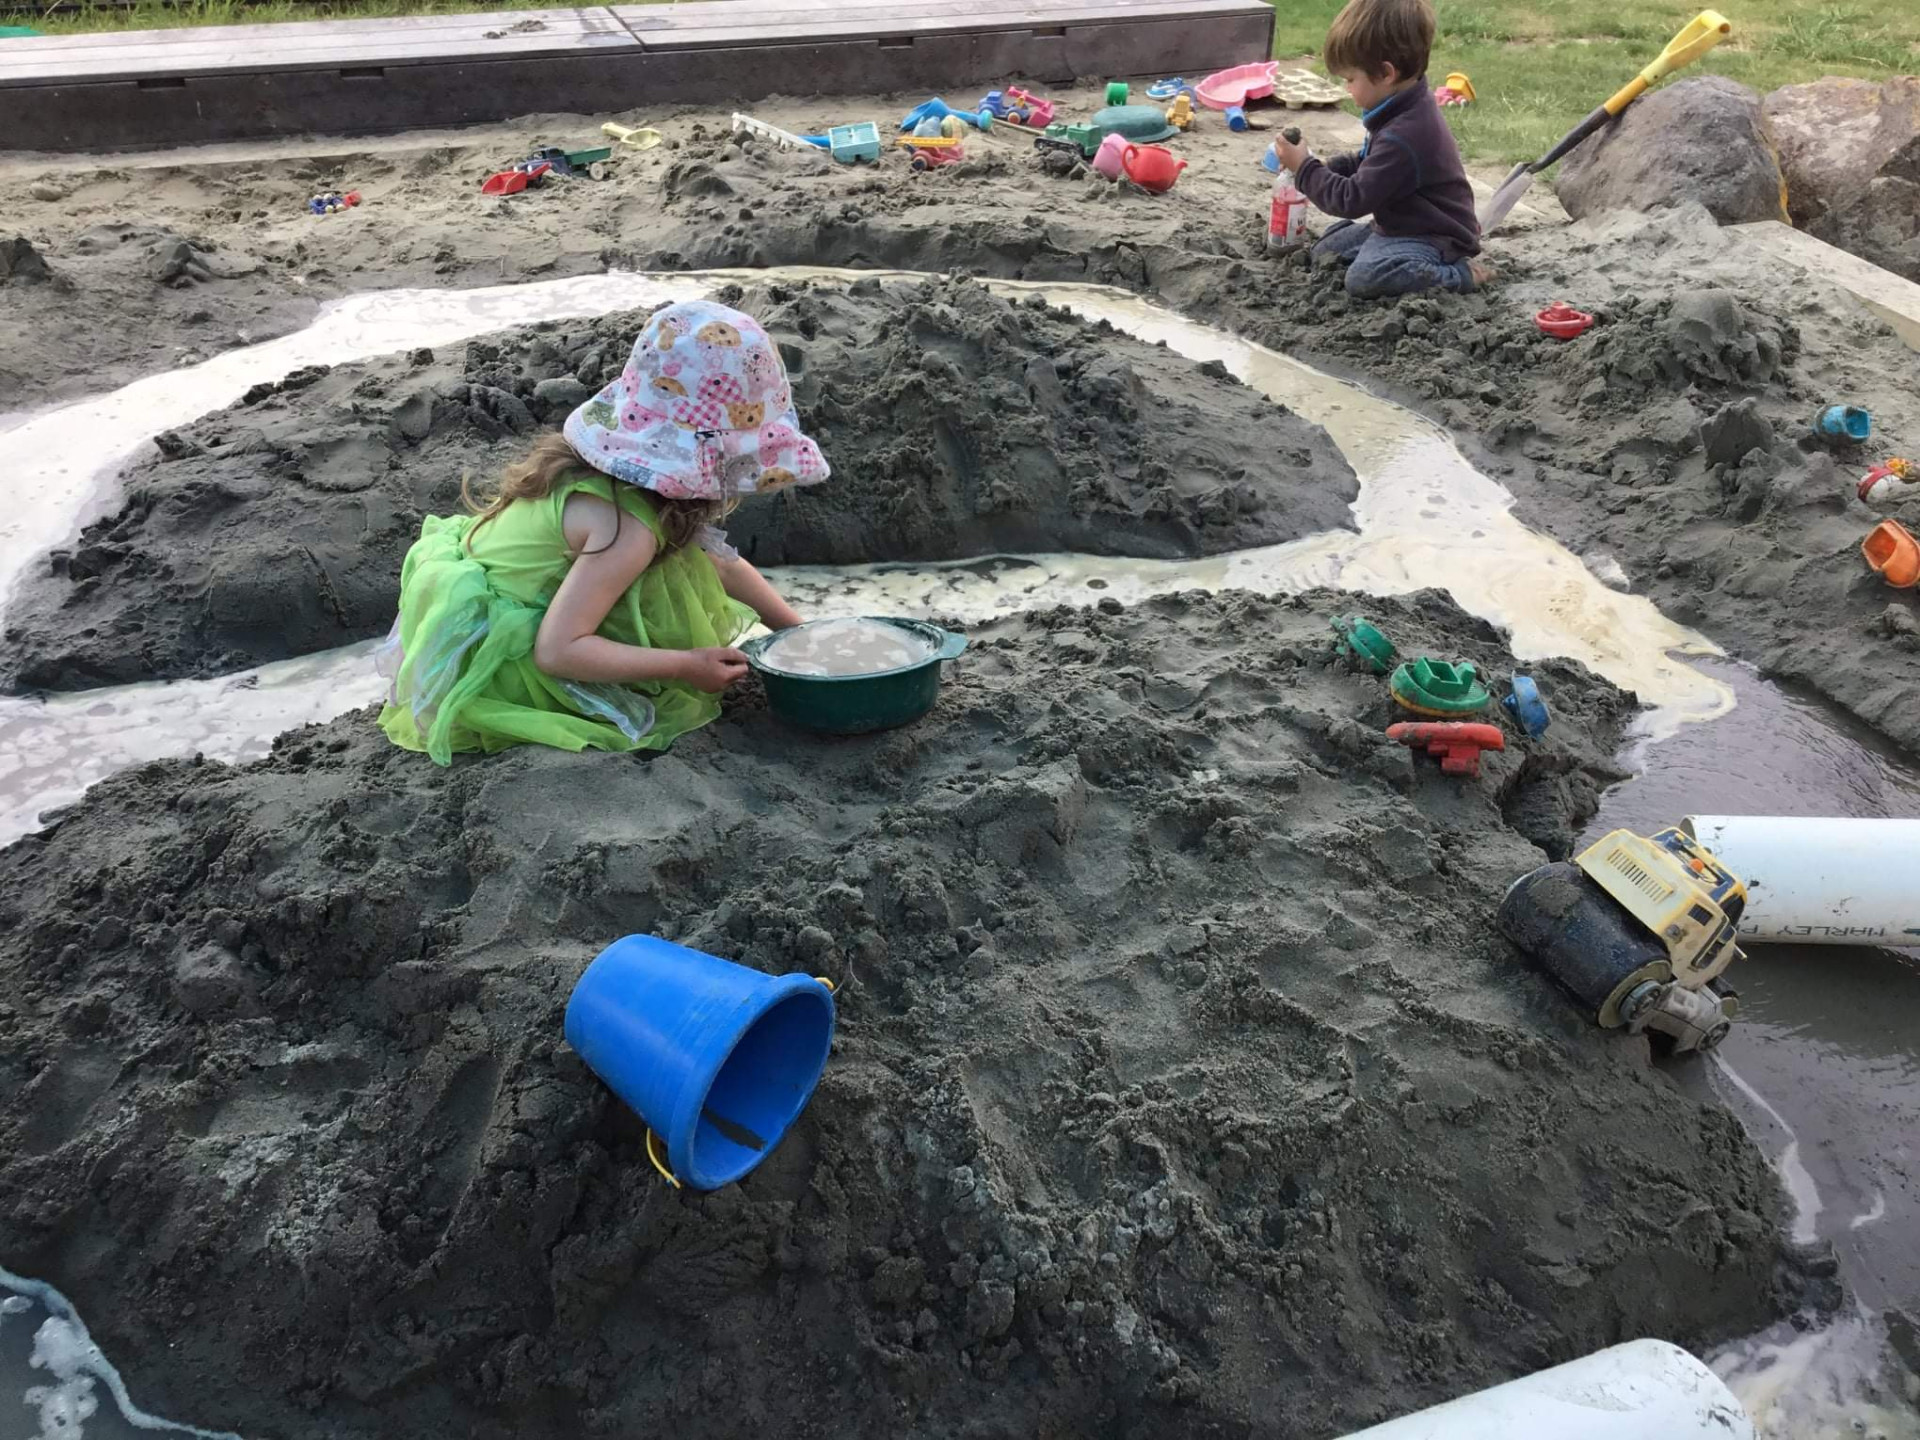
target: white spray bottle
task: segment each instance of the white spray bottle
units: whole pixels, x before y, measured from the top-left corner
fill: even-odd
[[[1309,202],[1296,186],[1294,173],[1278,164],[1277,156],[1270,146],[1269,155],[1275,173],[1266,243],[1269,253],[1282,253],[1296,248],[1306,240],[1306,213]],[[1298,145],[1301,141],[1301,131],[1296,127],[1289,127],[1282,132],[1288,143]]]

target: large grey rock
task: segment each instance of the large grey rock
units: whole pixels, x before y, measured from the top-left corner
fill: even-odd
[[[1781,160],[1793,222],[1817,237],[1914,280],[1920,280],[1920,77],[1902,76],[1883,82],[1831,77],[1774,91],[1762,103],[1762,113]]]
[[[1721,76],[1687,79],[1647,94],[1628,109],[1619,120],[1582,144],[1563,163],[1554,191],[1574,219],[1609,210],[1649,211],[1697,200],[1722,224],[1786,219],[1785,193],[1779,161],[1765,131],[1758,94]]]

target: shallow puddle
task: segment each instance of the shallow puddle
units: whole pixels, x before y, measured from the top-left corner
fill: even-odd
[[[184,1435],[204,1440],[241,1440],[238,1436],[170,1422],[142,1411],[130,1397],[118,1372],[94,1344],[83,1321],[59,1292],[43,1283],[15,1275],[0,1266],[0,1434],[11,1440],[126,1440],[155,1433]]]
[[[1730,664],[1676,659],[1716,655],[1714,646],[1638,597],[1610,588],[1577,556],[1514,520],[1507,491],[1471,467],[1441,429],[1350,384],[1121,293],[1091,286],[995,286],[1033,293],[1200,361],[1212,360],[1330,432],[1361,479],[1353,532],[1331,532],[1276,546],[1180,563],[1059,555],[991,558],[947,565],[784,569],[775,578],[807,615],[936,614],[971,623],[1039,605],[1232,587],[1284,593],[1322,584],[1387,595],[1432,586],[1510,632],[1517,657],[1573,656],[1647,701],[1643,777],[1609,794],[1602,822],[1658,829],[1688,811],[1920,815],[1920,784],[1910,771]],[[1895,1238],[1920,1233],[1911,1169],[1920,1095],[1907,1038],[1920,1018],[1920,978],[1880,952],[1827,949],[1797,960],[1777,948],[1748,960],[1739,978],[1747,1013],[1726,1048],[1726,1071],[1696,1064],[1687,1083],[1715,1085],[1781,1163],[1800,1208],[1801,1230],[1835,1241],[1863,1314],[1814,1336],[1760,1336],[1716,1359],[1771,1437],[1920,1436],[1880,1368],[1887,1306],[1920,1303],[1912,1246]],[[601,276],[467,292],[384,292],[333,305],[309,330],[15,424],[6,438],[17,463],[0,532],[0,598],[21,570],[112,503],[114,471],[154,433],[179,426],[296,367],[455,342],[502,326],[690,298],[721,283],[874,278],[875,272],[775,271],[673,276]],[[367,644],[210,681],[123,687],[39,702],[0,701],[0,842],[10,841],[115,769],[175,754],[239,761],[264,754],[276,733],[377,699]],[[0,1366],[0,1415],[20,1391]],[[1858,967],[1860,993],[1838,983]]]
[[[1920,955],[1861,947],[1757,945],[1725,977],[1741,995],[1742,1013],[1731,1034],[1710,1062],[1674,1062],[1668,1073],[1692,1093],[1716,1098],[1733,1110],[1780,1173],[1792,1207],[1794,1239],[1834,1246],[1853,1306],[1835,1325],[1803,1334],[1789,1325],[1727,1347],[1711,1359],[1767,1436],[1806,1440],[1879,1435],[1891,1440],[1920,1438],[1920,1397],[1911,1366],[1920,1360],[1914,1323],[1920,1301],[1920,1096],[1920,1064],[1912,1040],[1920,1031]],[[1739,703],[1725,718],[1640,747],[1636,778],[1609,791],[1585,838],[1622,826],[1648,832],[1702,811],[1867,818],[1920,818],[1920,772],[1872,734],[1839,722],[1821,706],[1796,699],[1733,662],[1704,661],[1701,666],[1731,686]]]

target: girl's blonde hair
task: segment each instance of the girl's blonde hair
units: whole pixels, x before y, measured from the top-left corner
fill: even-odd
[[[538,437],[527,455],[504,470],[491,497],[480,497],[471,489],[469,476],[462,475],[461,497],[469,512],[478,517],[466,536],[469,547],[476,531],[518,499],[545,499],[570,472],[595,469],[579,456],[562,433],[551,432]],[[665,536],[664,553],[671,554],[693,541],[701,527],[722,520],[734,507],[738,500],[697,500],[669,497],[649,491],[647,497],[655,511]],[[621,509],[616,505],[617,528]]]

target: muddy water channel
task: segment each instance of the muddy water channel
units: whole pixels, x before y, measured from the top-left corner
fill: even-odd
[[[1146,561],[1066,555],[1007,556],[942,566],[800,567],[774,572],[778,584],[808,616],[922,613],[971,622],[1034,606],[1233,587],[1285,593],[1323,584],[1383,595],[1434,587],[1508,631],[1520,659],[1567,654],[1639,695],[1649,706],[1635,755],[1636,778],[1610,792],[1594,828],[1656,829],[1692,812],[1870,816],[1920,816],[1920,772],[1736,665],[1643,599],[1610,587],[1605,557],[1579,557],[1514,520],[1505,489],[1471,467],[1442,430],[1360,388],[1114,291],[1010,285],[1232,373],[1330,432],[1361,481],[1352,530],[1194,561]],[[1718,1058],[1677,1071],[1684,1084],[1708,1087],[1738,1113],[1779,1168],[1796,1207],[1798,1239],[1833,1245],[1850,1300],[1838,1323],[1809,1333],[1786,1327],[1713,1356],[1768,1436],[1920,1435],[1908,1371],[1920,1363],[1910,1316],[1920,1316],[1920,1183],[1920,1071],[1910,1043],[1920,1023],[1920,964],[1880,950],[1761,948],[1734,976],[1744,1016]],[[385,292],[335,305],[309,330],[45,416],[17,418],[0,439],[17,463],[0,536],[0,598],[25,567],[101,511],[131,447],[297,367],[450,342],[507,325],[687,298],[744,275],[609,276],[467,292]],[[0,844],[33,829],[39,817],[123,766],[186,753],[239,761],[263,754],[277,732],[363,705],[378,695],[365,644],[211,681],[107,689],[43,701],[0,700]],[[81,1435],[80,1428],[47,1428],[45,1393],[16,1412],[24,1389],[51,1383],[25,1336],[27,1320],[57,1313],[42,1300],[14,1310],[0,1341],[0,1434],[13,1434],[17,1417],[42,1415],[40,1435]],[[84,1434],[116,1434],[105,1359],[65,1384],[98,1407]],[[751,278],[846,280],[852,273],[783,270]]]

